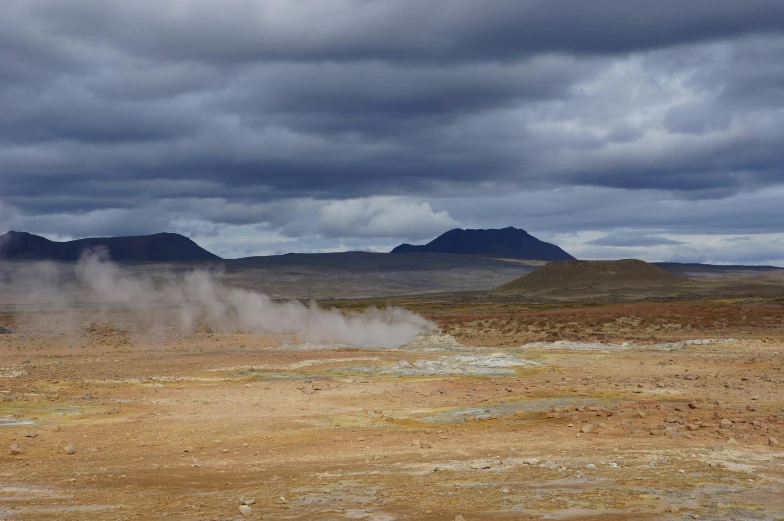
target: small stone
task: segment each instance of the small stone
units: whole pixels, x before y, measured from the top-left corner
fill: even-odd
[[[727,429],[732,428],[732,422],[728,419],[725,418],[720,421],[720,428],[723,429]]]
[[[67,454],[71,455],[75,454],[77,450],[72,444],[69,444],[64,447],[63,451]]]
[[[431,443],[430,443],[426,441],[422,441],[420,444],[420,448],[427,449],[431,448],[432,447]]]
[[[454,521],[465,521],[465,518],[461,515],[457,515],[454,519]]]
[[[32,429],[25,434],[26,437],[32,438],[36,438],[38,435],[38,434],[36,429]]]
[[[61,428],[59,424],[55,425],[54,426],[52,429],[53,432],[60,432]]]
[[[589,433],[594,432],[595,428],[595,425],[591,423],[587,423],[582,426],[580,430],[581,433]]]
[[[224,454],[229,452],[229,450],[225,448],[221,450],[222,454],[223,452]]]
[[[243,504],[244,505],[240,505],[239,510],[242,516],[245,517],[250,517],[252,513],[252,510],[250,506]]]
[[[769,437],[768,441],[768,445],[772,447],[775,446],[779,446],[779,444],[780,444],[778,439],[774,437]]]
[[[9,449],[9,454],[12,455],[17,455],[22,453],[22,451],[20,447],[17,443],[11,443]]]
[[[112,407],[108,413],[109,414],[118,414],[119,412],[119,411],[116,407]]]
[[[194,448],[190,446],[188,446],[183,449],[183,452],[187,453],[194,452]]]
[[[695,409],[698,408],[698,405],[696,401],[692,401],[688,403],[688,407],[691,409]]]
[[[253,505],[256,503],[255,499],[249,498],[241,501],[241,504],[246,505],[248,506]]]

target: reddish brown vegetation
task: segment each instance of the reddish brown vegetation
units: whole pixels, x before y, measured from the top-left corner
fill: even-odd
[[[511,339],[527,341],[568,339],[575,340],[624,340],[653,341],[659,338],[745,336],[758,336],[773,335],[784,330],[784,307],[777,301],[757,302],[699,301],[695,302],[637,303],[579,307],[528,306],[513,311],[488,309],[484,312],[453,313],[443,310],[428,315],[446,332],[461,336],[471,331],[492,332]]]

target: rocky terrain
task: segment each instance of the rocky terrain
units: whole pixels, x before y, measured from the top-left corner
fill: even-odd
[[[693,307],[672,310],[668,327],[631,342],[634,330],[663,315],[662,308],[643,303],[605,312],[605,340],[577,340],[573,333],[598,327],[596,316],[564,307],[537,311],[539,326],[551,329],[548,342],[520,336],[492,322],[493,305],[473,310],[473,318],[458,305],[449,306],[433,300],[421,310],[451,335],[435,332],[391,350],[305,342],[291,335],[273,336],[203,330],[154,337],[117,326],[123,317],[111,315],[53,334],[42,320],[35,328],[20,323],[13,334],[0,335],[0,520],[238,519],[497,520],[511,519],[626,520],[699,519],[722,520],[775,520],[784,518],[784,310],[774,304],[748,304],[721,327],[674,327],[692,319]],[[726,320],[729,312],[718,307],[714,320]],[[2,315],[5,325],[14,322],[14,315]],[[525,318],[524,309],[506,311]],[[709,303],[693,304],[708,313]],[[573,325],[565,330],[554,317]]]

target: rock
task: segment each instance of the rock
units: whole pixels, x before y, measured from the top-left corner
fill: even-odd
[[[22,453],[22,451],[20,447],[17,443],[11,443],[9,447],[9,454],[12,455],[17,455]]]
[[[720,428],[725,429],[733,428],[732,427],[732,422],[728,419],[725,418],[720,421]]]
[[[243,499],[241,502],[242,505],[245,505],[250,506],[255,504],[256,503],[255,499],[249,498],[247,499]]]
[[[465,518],[461,515],[457,515],[454,519],[454,521],[465,521]]]
[[[194,448],[190,446],[188,446],[183,449],[183,452],[187,453],[194,452]]]
[[[698,405],[696,401],[692,401],[688,403],[688,407],[691,409],[695,409],[698,408]]]
[[[32,429],[25,434],[26,437],[32,438],[36,438],[38,435],[38,434],[36,429]]]
[[[596,427],[595,425],[591,423],[587,423],[582,426],[580,430],[581,433],[591,433],[595,431]]]
[[[431,443],[430,443],[426,441],[422,441],[420,444],[420,448],[427,449],[431,448],[432,447]]]
[[[115,414],[119,413],[119,411],[116,407],[112,407],[108,413],[109,414]]]
[[[54,426],[52,429],[53,432],[60,432],[61,428],[59,424],[55,425]]]
[[[71,455],[75,454],[77,450],[72,444],[67,444],[63,449],[63,450],[66,454]]]
[[[769,437],[768,441],[768,445],[772,447],[776,446],[776,448],[780,444],[778,439],[774,437]]]
[[[243,504],[244,505],[240,505],[239,510],[242,516],[245,517],[250,517],[252,513],[252,510],[250,506]]]
[[[689,423],[691,424],[686,424],[686,428],[691,431],[695,431],[700,429],[701,426],[699,424],[693,423]]]

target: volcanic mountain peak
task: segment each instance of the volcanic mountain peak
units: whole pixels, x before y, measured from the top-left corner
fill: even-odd
[[[174,233],[160,233],[144,236],[89,238],[63,242],[52,241],[43,237],[25,232],[11,231],[0,237],[0,259],[14,259],[75,261],[86,251],[97,248],[106,250],[113,261],[155,261],[159,262],[176,261],[221,260],[219,257],[204,249],[187,237]]]
[[[418,246],[407,244],[403,244],[393,249],[391,253],[407,253],[418,252],[464,254],[552,261],[573,259],[575,258],[556,245],[542,241],[531,235],[524,230],[511,227],[500,229],[462,229],[458,228],[448,231],[427,244]]]

